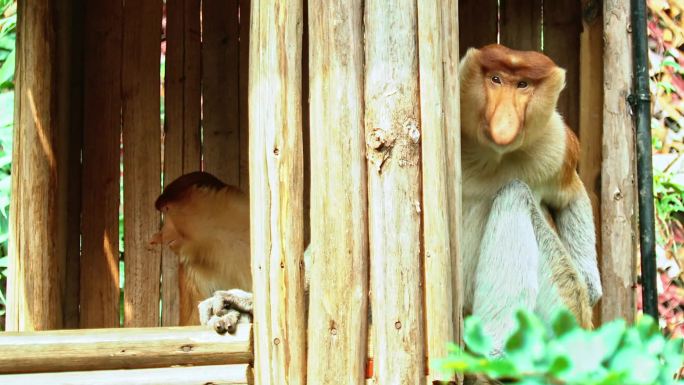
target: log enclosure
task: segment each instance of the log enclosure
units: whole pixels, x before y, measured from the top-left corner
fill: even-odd
[[[595,323],[634,317],[635,249],[635,202],[633,125],[626,100],[631,88],[629,6],[620,1],[406,0],[273,0],[144,0],[120,2],[44,0],[19,3],[19,20],[7,329],[20,333],[0,335],[0,350],[11,353],[18,363],[0,367],[1,383],[41,382],[52,371],[65,371],[51,383],[107,383],[111,370],[141,383],[318,384],[328,383],[427,384],[458,379],[433,369],[434,360],[447,355],[446,342],[462,340],[459,238],[460,212],[460,143],[458,61],[467,48],[499,41],[512,48],[542,50],[568,72],[558,109],[581,139],[580,174],[594,203],[605,296],[595,311]],[[188,315],[179,312],[186,299],[177,257],[147,243],[162,221],[153,204],[162,187],[179,175],[202,168],[250,192],[252,269],[255,301],[254,325],[237,336],[212,339],[199,329],[136,329],[143,327],[175,326]],[[90,340],[114,350],[138,349],[144,341],[153,341],[134,363],[125,357],[106,364],[83,358]],[[26,345],[40,340],[54,359],[35,366]],[[88,331],[34,332],[67,328],[111,328]],[[59,333],[70,333],[77,342],[61,345]],[[202,365],[200,370],[172,366],[185,364]],[[309,296],[305,297],[305,269],[309,276]],[[302,255],[310,241],[311,262]],[[123,203],[124,228],[117,223]],[[126,271],[118,271],[122,252]],[[118,279],[126,277],[122,297]],[[122,251],[119,246],[120,230],[125,237]]]

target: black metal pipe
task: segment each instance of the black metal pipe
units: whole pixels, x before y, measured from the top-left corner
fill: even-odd
[[[650,120],[651,120],[648,66],[648,49],[646,0],[631,0],[631,22],[632,28],[634,77],[633,82],[634,87],[633,94],[628,97],[636,119],[637,169],[639,217],[641,264],[642,301],[644,313],[658,319],[656,278],[657,280],[655,249],[655,225],[651,139]]]

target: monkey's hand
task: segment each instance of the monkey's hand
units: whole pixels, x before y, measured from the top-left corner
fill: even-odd
[[[216,291],[213,296],[199,303],[198,307],[201,325],[210,325],[218,334],[234,333],[238,323],[246,323],[251,322],[252,318],[253,302],[253,294],[239,289],[232,289],[225,291]]]

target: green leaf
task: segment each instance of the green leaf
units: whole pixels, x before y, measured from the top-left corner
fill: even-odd
[[[611,370],[624,374],[624,381],[628,384],[639,384],[650,385],[658,378],[660,370],[659,360],[654,356],[637,348],[631,347],[617,352],[612,361],[610,367]]]
[[[16,50],[13,50],[9,55],[4,63],[0,67],[0,83],[4,83],[9,82],[13,79],[14,75],[15,67],[15,62]]]
[[[574,316],[568,310],[564,309],[556,314],[552,322],[552,328],[554,335],[558,337],[562,336],[567,333],[578,328],[577,322]]]
[[[0,267],[7,268],[8,266],[9,261],[9,257],[7,256],[3,256],[5,257],[0,257]]]
[[[490,337],[485,334],[480,320],[476,317],[470,317],[465,320],[464,329],[464,341],[468,349],[473,352],[482,356],[487,356],[491,353],[492,347],[492,342]]]
[[[616,320],[601,326],[595,333],[599,341],[598,345],[602,349],[600,361],[603,361],[607,359],[615,353],[622,339],[626,329],[626,322],[621,319],[620,320]]]

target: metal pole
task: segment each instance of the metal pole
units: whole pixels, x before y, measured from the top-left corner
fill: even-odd
[[[650,101],[648,67],[648,47],[646,23],[646,0],[631,0],[631,18],[633,43],[634,87],[633,94],[628,97],[636,118],[637,170],[638,186],[641,265],[642,299],[644,313],[658,319],[656,279],[655,236],[655,224],[652,167],[651,135],[650,126]]]

